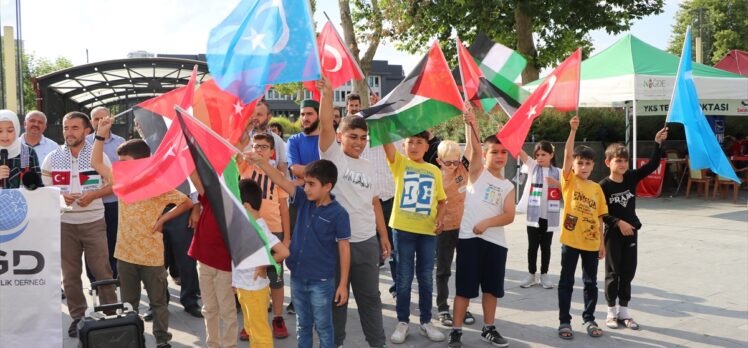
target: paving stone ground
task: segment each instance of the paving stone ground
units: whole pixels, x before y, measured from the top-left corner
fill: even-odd
[[[576,336],[573,341],[563,341],[557,337],[557,292],[536,287],[521,289],[519,283],[526,273],[527,238],[522,216],[506,229],[509,248],[505,285],[506,295],[498,304],[496,323],[498,330],[509,340],[512,347],[748,347],[748,219],[747,196],[743,190],[737,205],[725,200],[712,200],[675,198],[639,199],[637,209],[644,226],[639,238],[639,266],[633,284],[633,296],[630,306],[632,316],[643,326],[640,331],[606,329],[603,338],[592,338],[584,334],[581,320],[582,304],[581,271],[577,271],[572,307],[573,324]],[[173,347],[203,347],[205,334],[202,320],[189,316],[178,302],[178,286],[170,282],[172,298],[169,308]],[[397,323],[393,298],[387,292],[391,280],[389,268],[382,268],[380,274],[380,289],[382,293],[385,332],[388,338]],[[478,322],[471,326],[465,325],[463,341],[465,347],[490,347],[479,339],[482,312],[479,299],[473,301],[470,307]],[[345,347],[368,347],[364,339],[354,301],[351,302]],[[411,324],[410,335],[403,345],[389,343],[390,347],[446,347],[446,342],[431,342],[418,334],[416,325]],[[603,291],[605,263],[601,261],[598,274],[599,297],[596,314],[599,324],[603,327],[606,311]],[[560,269],[560,245],[556,234],[553,244],[550,273],[556,283]],[[285,315],[292,337],[274,342],[280,348],[296,347],[294,317]],[[418,323],[417,285],[414,280],[411,323]],[[70,320],[63,300],[61,311],[63,333],[67,332]],[[155,347],[151,323],[145,323],[148,347]],[[78,341],[65,336],[64,347],[76,347]],[[147,298],[143,292],[141,311],[147,307]],[[239,342],[238,347],[247,347],[247,342]]]

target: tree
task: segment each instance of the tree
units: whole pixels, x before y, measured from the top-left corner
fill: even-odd
[[[561,61],[579,47],[584,47],[588,52],[591,47],[589,32],[601,28],[613,34],[628,30],[633,20],[662,12],[663,0],[627,0],[605,1],[573,0],[495,0],[491,1],[479,0],[380,0],[380,5],[383,18],[387,22],[391,38],[398,43],[398,47],[414,53],[424,49],[433,38],[439,39],[447,57],[455,57],[455,44],[447,44],[453,37],[453,28],[463,41],[471,42],[479,32],[483,32],[496,41],[508,47],[513,47],[529,61],[521,79],[526,83],[537,79],[542,68],[551,66]]]
[[[360,0],[354,0],[354,12],[351,11],[350,0],[338,0],[344,39],[350,50],[353,56],[357,61],[362,70],[365,77],[370,73],[372,61],[376,53],[376,51],[384,35],[382,10],[381,12],[378,0],[372,0],[368,1]],[[361,96],[361,102],[363,107],[369,106],[369,88],[367,78],[352,82],[353,90]],[[369,44],[362,57],[359,42]]]
[[[53,60],[43,57],[38,57],[33,53],[29,53],[23,52],[23,87],[24,109],[26,112],[37,109],[37,96],[33,86],[32,80],[40,76],[60,70],[72,67],[73,65],[72,61],[68,58],[59,56]]]
[[[748,15],[748,1],[742,0],[689,0],[680,4],[668,49],[673,54],[680,55],[687,26],[692,24],[692,37],[697,37],[700,32],[702,39],[702,51],[705,64],[715,64],[725,56],[732,49],[748,50],[748,23],[746,19]]]

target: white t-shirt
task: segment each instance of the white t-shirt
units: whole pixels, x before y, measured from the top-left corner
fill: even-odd
[[[256,268],[238,270],[234,267],[232,262],[232,287],[253,291],[260,290],[270,285],[268,277],[254,279],[256,270]],[[263,219],[259,219],[255,221],[261,228],[260,232],[264,234],[267,239],[270,249],[281,241],[271,233],[267,225]],[[268,266],[260,266],[264,268]],[[248,233],[252,233],[249,230]]]
[[[383,150],[383,146],[371,147],[368,144],[360,156],[370,161],[374,169],[373,185],[375,194],[383,201],[393,199],[395,192],[395,185],[392,173],[389,167],[385,151]],[[403,140],[399,140],[392,143],[400,153],[404,154],[402,147]]]
[[[61,222],[71,224],[81,224],[94,222],[104,218],[104,207],[102,198],[94,199],[87,207],[80,207],[76,201],[71,206],[72,209],[64,212],[61,217]],[[79,177],[79,172],[78,161],[76,157],[71,157],[70,180],[70,193],[82,193]],[[47,156],[41,166],[41,172],[52,173],[52,156]],[[53,186],[53,181],[51,177],[43,175],[42,179],[45,186]],[[103,153],[103,161],[106,166],[111,168],[111,163],[107,155]],[[64,151],[61,146],[58,151]]]
[[[504,213],[504,209],[503,205],[506,197],[512,190],[513,186],[512,182],[506,179],[500,179],[492,175],[488,170],[484,169],[476,182],[468,184],[463,217],[460,228],[459,237],[461,239],[480,238],[503,247],[508,248],[505,237],[504,229],[502,226],[489,228],[482,234],[478,235],[473,232],[473,227],[480,222],[486,219],[500,215]]]
[[[332,191],[336,199],[348,212],[351,223],[351,243],[361,242],[367,240],[376,235],[376,223],[372,201],[377,195],[373,186],[374,170],[372,165],[367,159],[361,158],[357,159],[347,156],[337,142],[333,141],[327,151],[320,150],[320,158],[332,161],[336,165],[338,172],[337,182]]]

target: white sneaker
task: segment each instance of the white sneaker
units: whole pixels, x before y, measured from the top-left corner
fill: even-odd
[[[409,326],[409,324],[404,322],[399,322],[396,327],[392,335],[391,336],[391,342],[394,343],[399,344],[404,342],[408,334]]]
[[[420,334],[427,337],[432,341],[438,342],[446,340],[446,335],[440,331],[430,323],[422,324],[420,325],[419,330]]]
[[[538,279],[536,274],[528,274],[527,278],[523,281],[520,283],[520,287],[523,288],[528,288],[534,285],[538,284]]]
[[[541,274],[540,277],[540,282],[541,286],[545,289],[552,289],[554,286],[548,274]]]

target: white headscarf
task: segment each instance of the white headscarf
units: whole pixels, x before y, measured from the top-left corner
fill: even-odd
[[[5,146],[0,145],[0,150],[4,149],[8,149],[8,158],[14,158],[20,155],[21,149],[21,143],[19,140],[18,134],[20,130],[20,122],[18,116],[13,112],[9,110],[4,109],[0,111],[0,121],[8,121],[12,122],[16,134],[14,142],[9,146],[5,147]]]

